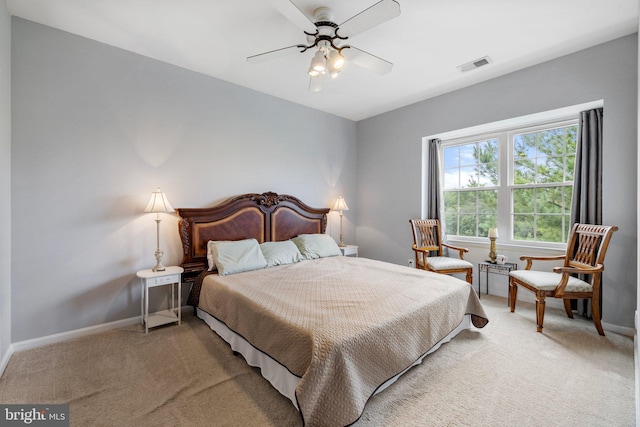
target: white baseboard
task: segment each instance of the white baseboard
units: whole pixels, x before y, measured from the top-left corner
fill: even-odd
[[[10,359],[14,352],[14,348],[13,344],[10,344],[6,352],[0,361],[0,378],[1,378],[7,365],[8,365]]]
[[[605,322],[601,322],[602,324],[603,329],[608,332],[611,332],[630,337],[634,337],[635,332],[634,328],[627,327],[611,324]]]
[[[40,347],[69,340],[76,338],[133,325],[141,322],[141,316],[136,316],[130,318],[106,323],[65,332],[54,334],[48,336],[21,341],[12,344],[13,352],[17,352]],[[193,312],[193,306],[182,306],[182,313],[186,313]]]

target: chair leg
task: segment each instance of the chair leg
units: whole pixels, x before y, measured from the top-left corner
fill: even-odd
[[[542,332],[543,326],[544,315],[546,302],[544,293],[538,292],[536,298],[536,312],[537,332]]]
[[[514,313],[516,305],[517,293],[518,289],[516,284],[512,283],[510,279],[509,286],[509,299],[510,311]]]
[[[571,299],[563,299],[564,305],[565,310],[569,318],[573,318],[573,312],[571,306]]]
[[[466,280],[472,287],[472,269],[468,269],[466,275]]]
[[[601,336],[605,336],[601,323],[601,317],[599,299],[597,295],[593,295],[591,299],[592,313],[593,320],[596,328],[598,332]]]

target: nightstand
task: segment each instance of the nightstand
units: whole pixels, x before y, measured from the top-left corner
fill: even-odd
[[[479,299],[481,296],[481,273],[485,272],[486,293],[489,294],[489,273],[508,276],[510,272],[517,269],[517,263],[512,263],[506,262],[502,264],[493,263],[489,261],[482,261],[478,263],[478,293]]]
[[[340,247],[339,248],[343,256],[349,256],[358,257],[358,246],[356,245],[348,245]]]
[[[181,277],[184,268],[176,266],[171,266],[162,271],[155,272],[150,269],[138,271],[136,275],[141,279],[142,291],[141,305],[142,321],[145,326],[145,333],[148,333],[149,328],[175,322],[181,325],[181,290],[182,286]],[[149,314],[149,288],[160,286],[171,285],[171,298],[170,309]],[[176,294],[177,296],[177,306],[176,303]],[[177,294],[176,291],[176,283],[177,285]]]

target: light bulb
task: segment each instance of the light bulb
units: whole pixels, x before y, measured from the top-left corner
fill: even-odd
[[[332,50],[329,55],[329,59],[328,60],[331,68],[338,70],[342,68],[344,64],[344,57],[336,50]]]
[[[325,59],[323,53],[319,50],[318,50],[312,59],[310,69],[312,69],[319,73],[323,73],[326,72]]]
[[[316,77],[320,75],[320,73],[311,66],[308,71],[308,75],[312,77]]]

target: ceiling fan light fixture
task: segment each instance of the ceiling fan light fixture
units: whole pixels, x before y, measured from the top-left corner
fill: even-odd
[[[320,75],[320,72],[314,69],[313,66],[311,66],[308,71],[308,75],[312,77],[316,77]]]
[[[326,71],[325,57],[322,51],[318,50],[312,59],[310,68],[319,73],[325,73]]]
[[[339,51],[335,50],[332,50],[329,54],[328,63],[329,61],[329,68],[332,69],[340,70],[344,65],[344,58]]]

